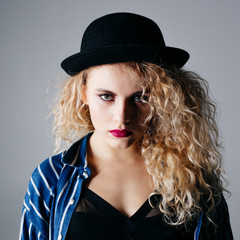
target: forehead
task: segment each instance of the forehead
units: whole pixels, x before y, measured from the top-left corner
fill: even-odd
[[[133,90],[141,90],[142,88],[140,82],[141,82],[141,78],[140,76],[134,69],[122,64],[110,64],[108,65],[103,65],[94,67],[90,69],[87,73],[87,88],[105,88],[111,90],[120,90],[124,91]]]

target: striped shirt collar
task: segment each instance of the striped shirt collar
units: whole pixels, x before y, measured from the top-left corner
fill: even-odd
[[[87,147],[88,141],[90,137],[93,133],[91,132],[84,137],[73,144],[68,150],[63,153],[62,162],[64,164],[72,166],[78,168],[86,168],[87,166],[86,155],[87,151]]]

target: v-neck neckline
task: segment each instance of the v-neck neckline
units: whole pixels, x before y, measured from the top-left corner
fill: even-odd
[[[138,208],[134,214],[129,217],[127,216],[116,208],[111,204],[104,199],[96,193],[90,189],[86,187],[84,187],[84,196],[90,201],[98,207],[102,209],[104,211],[110,214],[114,217],[120,220],[120,221],[124,221],[128,220],[134,223],[138,222],[141,218],[145,217],[150,211],[152,209],[148,201],[148,199]]]

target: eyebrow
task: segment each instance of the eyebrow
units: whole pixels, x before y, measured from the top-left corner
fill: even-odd
[[[118,95],[117,94],[109,90],[101,88],[99,88],[95,90],[95,92],[100,93],[106,93],[114,95]],[[134,92],[130,95],[134,95],[141,94],[144,92],[141,90]]]

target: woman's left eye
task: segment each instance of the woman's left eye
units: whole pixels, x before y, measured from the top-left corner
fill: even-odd
[[[148,99],[149,98],[145,95],[135,95],[133,98],[135,102],[144,102],[145,100],[145,103]]]

